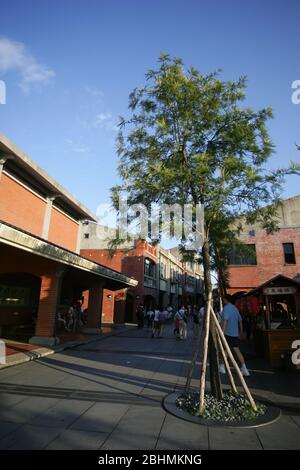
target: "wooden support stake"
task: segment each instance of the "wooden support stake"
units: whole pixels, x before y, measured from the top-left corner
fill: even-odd
[[[221,353],[225,367],[229,380],[230,380],[231,388],[234,393],[238,393],[234,380],[233,376],[231,372],[229,363],[220,337],[219,331],[217,329],[217,337],[218,343]]]
[[[222,340],[223,344],[230,359],[238,375],[241,382],[243,388],[247,396],[253,410],[257,412],[257,408],[254,400],[245,381],[243,376],[237,363],[235,360],[230,348],[227,342],[224,334],[219,323],[214,311],[212,307],[211,306],[211,311],[212,317],[216,325],[218,331]]]
[[[208,347],[209,331],[211,311],[211,303],[212,295],[210,291],[208,298],[208,301],[206,307],[205,327],[205,331],[203,347],[203,356],[201,373],[200,386],[200,391],[199,410],[200,416],[202,415],[205,407],[204,402],[205,387],[206,377],[206,371],[207,359]]]
[[[193,357],[188,374],[185,387],[185,393],[189,393],[188,392],[190,388],[190,385],[194,369],[195,369],[196,362],[198,357],[200,346],[201,336],[199,333],[199,338],[198,336],[197,340]]]

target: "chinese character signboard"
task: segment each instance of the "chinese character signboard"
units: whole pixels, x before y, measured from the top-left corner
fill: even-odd
[[[267,287],[263,289],[263,293],[266,295],[277,295],[294,294],[298,291],[297,290],[296,288],[292,286],[281,287],[277,286],[279,287]]]

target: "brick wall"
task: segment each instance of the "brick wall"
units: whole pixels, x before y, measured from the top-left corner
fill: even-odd
[[[296,227],[292,228],[283,228],[273,234],[268,235],[264,232],[256,232],[255,237],[243,237],[242,242],[256,245],[257,266],[229,266],[229,279],[230,287],[229,292],[232,293],[243,290],[247,291],[267,281],[276,275],[281,274],[292,278],[300,272],[300,228]],[[293,243],[295,252],[296,264],[285,264],[283,248],[282,243]]]
[[[38,236],[42,236],[42,231],[46,202],[42,199],[31,192],[11,178],[7,175],[3,173],[0,180],[0,219]]]
[[[67,215],[65,215],[54,207],[52,207],[48,239],[49,241],[72,251],[76,251],[77,239],[78,228],[78,224],[74,221],[70,219]]]
[[[103,292],[102,313],[102,322],[113,323],[114,321],[114,295],[115,293],[104,288]]]
[[[3,173],[0,180],[0,219],[21,229],[25,230],[34,235],[41,237],[42,233],[46,207],[46,203],[44,199],[40,197],[8,175]],[[49,230],[48,240],[62,247],[72,251],[76,251],[78,229],[78,224],[67,216],[52,206]]]
[[[145,295],[158,296],[156,290],[144,288],[144,260],[146,257],[151,259],[157,263],[157,249],[146,242],[141,241],[137,241],[134,249],[128,251],[119,249],[111,256],[111,252],[106,249],[84,249],[80,251],[81,256],[122,273],[127,276],[138,280],[138,287],[128,289],[128,294],[133,296],[134,300],[133,308],[134,312],[138,303],[140,303]],[[104,290],[103,303],[102,309],[104,322],[113,322],[117,323],[124,322],[125,308],[125,301],[123,291],[113,291]]]
[[[16,272],[23,273],[29,273],[40,278],[41,284],[40,299],[38,309],[38,321],[36,331],[39,336],[52,336],[54,331],[54,326],[57,302],[57,298],[59,291],[59,264],[50,260],[32,254],[18,249],[0,244],[0,273],[12,273]],[[3,324],[7,324],[4,320]],[[18,311],[17,306],[15,311]]]

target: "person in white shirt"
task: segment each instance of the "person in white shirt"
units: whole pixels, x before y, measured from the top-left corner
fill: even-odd
[[[159,309],[156,308],[154,311],[153,327],[152,332],[152,338],[156,337],[155,336],[159,337],[160,331],[160,325],[159,316],[160,312]]]
[[[187,320],[184,307],[181,307],[178,311],[175,316],[175,319],[179,320],[179,338],[182,339],[186,339],[187,337]]]
[[[151,309],[150,308],[147,312],[146,316],[147,318],[147,326],[148,328],[152,328],[152,325],[154,317],[154,311]]]
[[[167,314],[166,313],[166,317],[168,320],[172,320],[173,316],[173,307],[170,305],[169,305],[166,310]]]

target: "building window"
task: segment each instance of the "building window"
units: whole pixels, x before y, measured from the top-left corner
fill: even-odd
[[[295,254],[294,249],[294,244],[292,243],[283,243],[284,256],[285,264],[296,264]]]
[[[152,277],[150,278],[155,278],[155,263],[147,258],[146,258],[144,262],[144,272],[145,276]]]
[[[162,279],[166,279],[167,277],[167,268],[166,264],[162,263],[160,265],[160,278]]]
[[[256,248],[255,244],[245,244],[247,245],[240,246],[236,246],[231,249],[228,254],[228,264],[231,265],[255,265],[257,264],[256,255]]]
[[[85,233],[84,236],[85,239],[89,239],[89,233]]]

